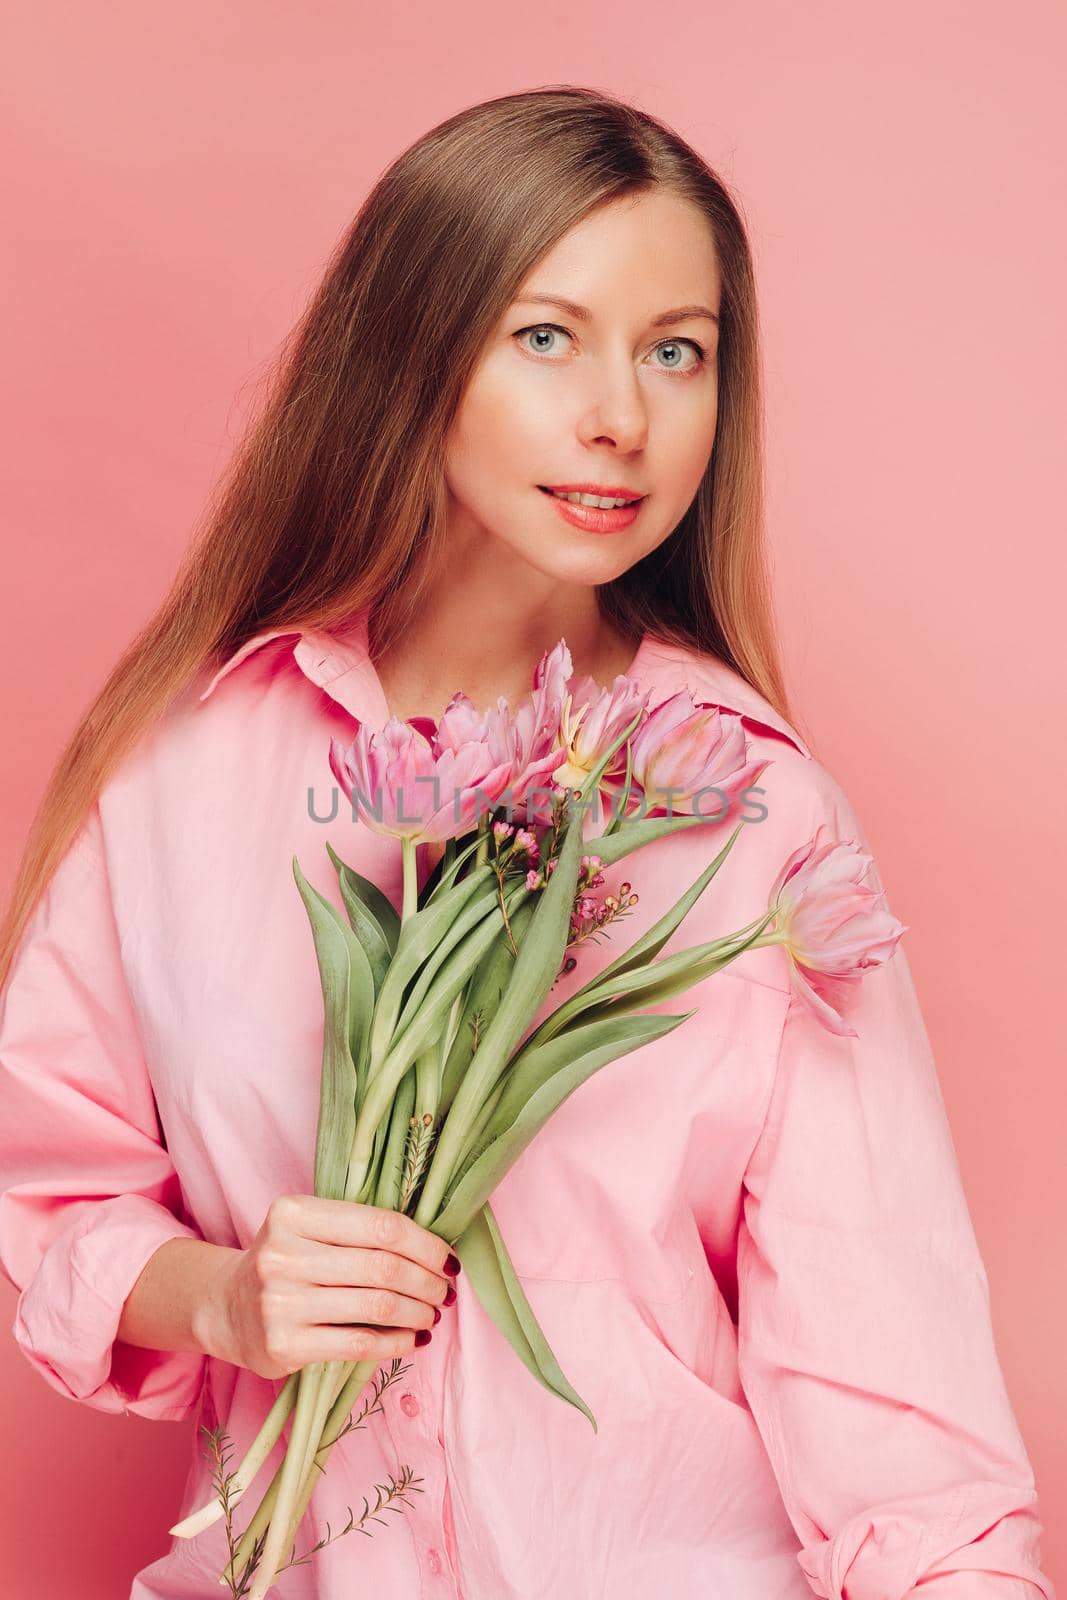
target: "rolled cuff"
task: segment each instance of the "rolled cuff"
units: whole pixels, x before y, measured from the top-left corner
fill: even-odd
[[[105,1412],[132,1413],[158,1420],[180,1420],[193,1412],[199,1401],[207,1359],[203,1353],[155,1351],[130,1345],[116,1337],[125,1301],[149,1259],[164,1242],[175,1237],[201,1238],[198,1231],[178,1220],[169,1209],[143,1196],[125,1195],[91,1204],[70,1229],[54,1240],[18,1299],[12,1334],[26,1358],[60,1394]]]

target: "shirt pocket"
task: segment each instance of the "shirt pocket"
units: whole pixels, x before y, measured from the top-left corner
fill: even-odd
[[[758,1134],[770,1092],[788,994],[723,971],[653,1010],[673,1014],[698,1007],[695,1014],[668,1035],[604,1066],[577,1088],[556,1110],[495,1189],[490,1204],[518,1276],[564,1282],[619,1280],[638,1301],[666,1303],[685,1295],[695,1272],[709,1272],[704,1240],[738,1214],[743,1170]]]

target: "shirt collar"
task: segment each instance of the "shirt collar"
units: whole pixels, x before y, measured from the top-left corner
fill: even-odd
[[[305,676],[351,713],[365,718],[368,714],[368,692],[377,705],[380,726],[386,719],[389,711],[369,653],[366,610],[341,629],[275,628],[254,635],[236,650],[216,672],[198,698],[205,702],[220,681],[248,657],[275,638],[292,639],[292,655]],[[808,760],[813,754],[790,723],[735,670],[713,656],[696,655],[690,650],[646,633],[630,670],[643,687],[653,687],[652,705],[683,688],[689,688],[695,700],[739,714],[746,722],[789,741]],[[361,694],[353,696],[351,675],[359,669]]]
[[[359,667],[377,692],[385,715],[388,710],[371,660],[365,610],[356,617],[339,628],[327,630],[314,627],[271,627],[246,639],[222,665],[199,696],[203,702],[232,670],[274,638],[290,639],[294,660],[304,676],[349,710],[338,682]]]

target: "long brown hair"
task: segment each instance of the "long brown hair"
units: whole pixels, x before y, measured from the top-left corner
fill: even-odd
[[[221,661],[253,634],[272,627],[331,628],[369,604],[377,639],[388,645],[415,609],[445,532],[446,495],[441,466],[445,437],[480,352],[534,264],[595,206],[661,185],[699,206],[710,224],[721,274],[718,423],[711,463],[689,510],[661,547],[597,591],[602,613],[629,639],[645,632],[719,656],[789,718],[772,613],[764,540],[761,374],[753,265],[738,202],[694,150],[657,119],[607,94],[576,86],[554,85],[484,101],[444,120],[402,154],[376,183],[338,246],[308,307],[284,343],[259,412],[208,504],[168,596],[118,661],[57,761],[31,829],[0,935],[0,985],[38,897],[121,758],[211,657]],[[383,337],[389,341],[389,362],[380,361]]]

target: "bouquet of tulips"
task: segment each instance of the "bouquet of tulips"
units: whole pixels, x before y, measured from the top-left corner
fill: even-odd
[[[576,966],[570,950],[623,916],[637,899],[629,884],[597,901],[602,871],[664,834],[721,820],[770,762],[751,762],[741,718],[679,692],[651,710],[634,680],[620,676],[610,690],[572,677],[570,653],[562,639],[537,667],[531,697],[513,714],[504,699],[482,714],[460,693],[438,719],[391,720],[377,733],[360,724],[349,748],[331,740],[330,765],[356,816],[402,840],[403,911],[328,847],[344,915],[292,865],[315,943],[324,1004],[323,1058],[314,1170],[314,1194],[400,1210],[450,1243],[482,1305],[536,1380],[597,1423],[567,1380],[526,1299],[489,1204],[494,1188],[558,1106],[596,1070],[681,1026],[695,1012],[647,1012],[761,944],[784,943],[797,991],[834,1032],[852,1033],[834,1005],[865,968],[887,958],[903,930],[863,880],[871,861],[854,847],[815,838],[785,863],[762,914],[736,934],[659,956],[733,848],[741,824],[667,914],[529,1031],[559,974]],[[377,1363],[316,1363],[290,1375],[225,1492],[170,1530],[189,1538],[233,1510],[293,1416],[286,1454],[219,1579],[236,1596],[263,1600],[294,1541],[320,1473]],[[415,849],[428,841],[444,853],[419,893]],[[699,795],[716,794],[720,809],[701,815]]]

